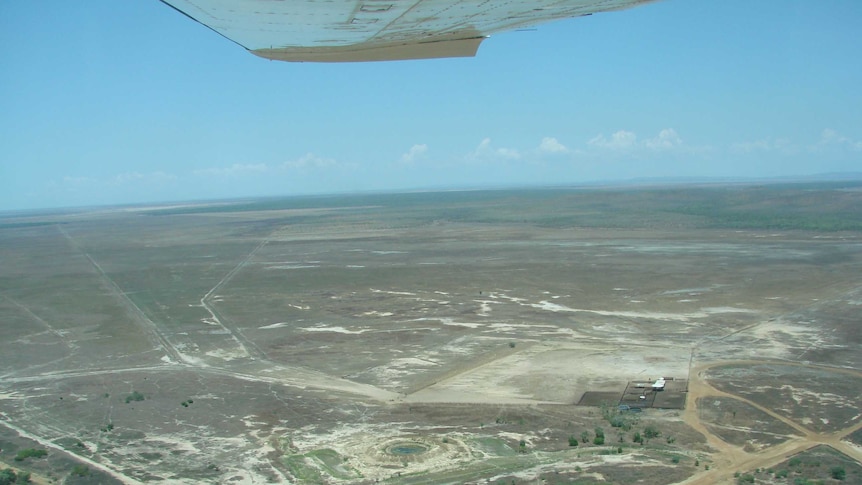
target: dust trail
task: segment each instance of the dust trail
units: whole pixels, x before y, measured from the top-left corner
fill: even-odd
[[[9,296],[0,294],[0,297],[11,303],[23,311],[31,318],[47,328],[48,331],[59,339],[69,350],[73,350],[77,348],[75,344],[66,339],[64,333],[56,329],[50,324],[39,316],[32,312],[30,308]]]
[[[2,298],[19,308],[31,318],[46,328],[47,332],[55,336],[58,340],[71,354],[79,348],[74,342],[67,338],[64,332],[56,329],[49,323],[31,311],[29,307],[7,295],[0,294]],[[33,365],[0,375],[0,378],[5,378],[49,366],[61,362],[69,357],[69,355],[40,364]]]
[[[711,484],[729,482],[733,473],[758,468],[766,468],[774,466],[797,454],[820,445],[828,446],[856,460],[862,459],[862,451],[843,440],[862,427],[862,422],[831,433],[817,433],[789,418],[783,416],[768,408],[755,403],[740,395],[719,390],[712,386],[704,376],[708,369],[725,365],[751,365],[775,363],[786,366],[821,369],[841,374],[862,377],[862,372],[853,369],[839,368],[821,365],[769,360],[732,360],[706,363],[692,368],[689,377],[689,391],[686,408],[683,414],[683,421],[706,437],[709,444],[717,450],[716,461],[721,460],[724,466],[714,468],[694,475],[683,481],[679,485]],[[785,442],[751,454],[745,452],[742,448],[727,444],[715,435],[701,421],[698,410],[698,400],[706,397],[727,397],[738,400],[756,408],[799,432],[801,436],[791,437]]]
[[[220,316],[216,310],[211,304],[212,296],[246,265],[261,248],[267,244],[268,240],[264,239],[211,289],[200,299],[200,305],[210,313],[212,321],[230,334],[233,339],[246,355],[252,358],[264,361],[267,357],[263,351],[253,342],[246,338],[235,325],[228,326],[226,323],[227,319]]]
[[[125,484],[134,485],[144,485],[144,483],[136,480],[128,476],[114,470],[103,464],[83,456],[74,454],[74,459],[82,462],[109,475]],[[49,440],[27,432],[20,428],[4,420],[0,420],[0,424],[16,432],[21,436],[37,442],[44,447],[52,449],[63,454],[69,454],[65,449]]]
[[[172,361],[177,362],[186,362],[181,355],[162,333],[156,324],[151,320],[147,316],[123,291],[106,273],[94,259],[78,245],[76,241],[68,234],[64,228],[58,225],[57,228],[62,235],[67,239],[71,246],[85,256],[97,272],[103,282],[114,296],[118,299],[138,326],[148,334],[157,346],[161,346],[169,355]]]

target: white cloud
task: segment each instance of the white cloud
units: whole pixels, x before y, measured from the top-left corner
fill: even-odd
[[[521,158],[521,154],[518,150],[510,148],[501,148],[493,149],[490,138],[484,138],[473,152],[467,156],[468,159],[473,160],[496,160],[503,159],[516,160]]]
[[[499,148],[494,152],[499,156],[503,158],[512,159],[519,159],[521,156],[519,151],[515,149],[505,148]]]
[[[600,148],[615,150],[625,150],[634,147],[637,143],[637,136],[635,133],[623,130],[615,132],[609,139],[602,134],[600,134],[588,141],[588,145]]]
[[[334,159],[326,158],[315,155],[312,153],[308,153],[295,160],[287,161],[282,164],[282,168],[289,169],[314,169],[329,168],[337,166],[338,164]]]
[[[196,170],[192,172],[196,175],[213,176],[228,177],[250,173],[261,173],[265,172],[269,169],[266,164],[261,163],[259,164],[234,164],[228,167],[218,167]]]
[[[408,152],[404,153],[401,157],[401,163],[406,164],[410,164],[414,163],[417,159],[421,158],[428,150],[428,146],[425,144],[417,144],[412,146]]]
[[[768,151],[772,149],[772,142],[767,139],[760,139],[762,140],[732,143],[729,150],[734,153],[750,153]]]
[[[491,138],[484,138],[473,152],[474,156],[479,156],[488,153],[490,150],[491,142]]]
[[[862,151],[862,141],[856,141],[845,136],[832,129],[827,128],[822,131],[819,145],[824,146],[831,146],[844,147],[854,151]]]
[[[648,148],[660,150],[661,149],[670,149],[682,144],[682,140],[673,128],[665,128],[659,133],[658,137],[645,140],[645,146]]]
[[[567,147],[560,143],[556,138],[552,137],[546,137],[542,139],[538,149],[540,151],[538,152],[554,154],[566,153],[569,151]]]
[[[703,151],[705,147],[694,147],[686,146],[677,132],[672,128],[664,128],[656,136],[642,139],[634,132],[623,130],[618,131],[608,137],[603,134],[599,134],[587,142],[588,146],[595,149],[626,153],[626,154],[661,151],[680,151],[688,153]]]

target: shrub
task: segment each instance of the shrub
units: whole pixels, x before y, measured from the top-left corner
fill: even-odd
[[[835,466],[830,469],[830,474],[833,479],[840,480],[844,480],[846,476],[846,472],[844,468],[840,466]]]
[[[8,485],[16,482],[18,478],[13,469],[9,468],[4,469],[0,471],[0,485]]]
[[[651,425],[644,427],[644,436],[647,440],[655,438],[661,436],[661,432],[658,429]]]
[[[606,417],[606,418],[611,426],[617,428],[621,428],[623,425],[625,420],[624,420],[623,416],[619,415],[611,415]]]
[[[569,446],[573,446],[574,447],[578,446],[579,443],[577,438],[573,435],[571,435],[568,439]]]
[[[27,448],[19,451],[13,460],[18,461],[22,461],[26,459],[31,457],[38,458],[46,456],[48,454],[46,450],[40,449]]]
[[[129,403],[133,401],[142,401],[145,399],[144,395],[137,391],[133,391],[132,393],[125,398],[125,403]]]

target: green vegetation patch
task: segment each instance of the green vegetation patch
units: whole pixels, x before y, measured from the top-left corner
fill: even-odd
[[[44,449],[26,448],[28,449],[23,449],[18,452],[14,459],[16,461],[23,461],[29,458],[39,458],[47,456],[48,452]]]
[[[10,485],[14,483],[30,483],[30,472],[22,472],[16,473],[12,468],[7,468],[0,471],[0,485]]]
[[[300,482],[315,483],[321,483],[326,481],[323,473],[339,480],[348,480],[361,478],[361,474],[348,466],[342,456],[332,449],[319,449],[303,454],[286,455],[281,458],[282,462],[288,469],[291,475]]]
[[[814,183],[715,187],[711,189],[684,187],[665,189],[581,189],[496,191],[492,190],[444,193],[346,195],[342,196],[275,198],[219,204],[160,209],[145,212],[150,215],[165,215],[310,209],[340,209],[335,211],[287,217],[285,222],[293,224],[334,218],[345,209],[359,210],[374,206],[378,211],[387,212],[397,209],[399,216],[412,223],[443,221],[466,223],[524,223],[544,227],[662,227],[682,224],[690,227],[780,230],[851,231],[862,230],[862,197],[859,192],[845,189],[858,186],[858,182],[832,184]]]
[[[85,465],[79,464],[72,467],[71,475],[75,476],[82,477],[86,476],[90,474],[90,469]]]
[[[308,462],[305,455],[289,455],[281,458],[282,462],[287,468],[290,474],[299,482],[316,483],[322,483],[320,471],[314,466]]]
[[[832,448],[824,445],[820,445],[794,456],[774,468],[778,471],[773,475],[779,485],[804,485],[822,483],[843,483],[852,484],[862,483],[862,464]]]
[[[844,190],[858,185],[858,183],[846,184],[780,184],[765,186],[729,187],[698,191],[687,191],[683,189],[666,191],[671,197],[666,200],[668,212],[701,217],[705,227],[745,229],[831,231],[862,231],[862,200],[857,192]]]
[[[304,457],[314,459],[322,467],[325,472],[333,477],[340,479],[348,479],[359,478],[360,474],[355,470],[345,466],[345,462],[340,454],[331,449],[322,449],[320,450],[315,450],[306,454]]]

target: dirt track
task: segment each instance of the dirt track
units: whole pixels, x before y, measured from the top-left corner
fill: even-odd
[[[705,436],[708,442],[716,451],[712,456],[715,464],[711,469],[695,475],[681,483],[685,485],[705,485],[731,482],[736,472],[770,467],[782,462],[794,455],[819,445],[829,446],[857,460],[862,462],[862,450],[841,440],[862,427],[862,422],[832,433],[817,433],[796,422],[741,396],[715,389],[704,377],[704,372],[711,368],[725,365],[742,364],[775,364],[772,361],[744,360],[738,361],[716,362],[698,365],[691,370],[689,378],[689,391],[686,409],[683,414],[683,420],[690,426]],[[793,437],[783,443],[755,453],[748,453],[741,448],[727,443],[711,432],[700,420],[698,408],[698,400],[706,397],[729,397],[743,402],[754,407],[798,431],[803,436]],[[862,372],[846,369],[839,369],[796,363],[781,362],[782,365],[822,369],[862,377]]]
[[[772,467],[793,455],[823,444],[862,462],[862,448],[842,439],[860,428],[856,398],[860,365],[856,329],[862,293],[858,278],[862,264],[858,237],[714,230],[589,229],[578,224],[546,227],[450,222],[427,224],[428,206],[416,222],[387,214],[341,213],[336,220],[282,219],[271,212],[90,221],[36,228],[28,238],[7,236],[4,274],[10,284],[0,290],[5,335],[17,351],[4,353],[1,401],[11,429],[25,431],[42,445],[104,466],[92,467],[127,483],[166,477],[189,484],[203,481],[333,483],[404,471],[402,457],[378,456],[384,447],[401,439],[464,445],[458,456],[431,466],[431,453],[407,467],[421,483],[498,478],[533,480],[559,473],[574,481],[589,476],[611,483],[633,483],[634,467],[652,483],[732,483],[734,474]],[[620,432],[626,465],[592,446],[568,449],[567,434],[605,424],[595,408],[573,406],[585,392],[613,394],[633,378],[688,376],[690,398],[686,411],[649,411],[638,418],[662,425],[668,441],[637,448]],[[776,367],[773,374],[754,372],[735,383],[719,375],[746,376],[747,364]],[[134,390],[147,395],[142,403],[123,401]],[[809,377],[798,387],[793,365]],[[802,356],[829,366],[795,364]],[[536,454],[517,452],[522,438]],[[778,391],[787,379],[792,391]],[[830,386],[814,381],[822,375]]]

